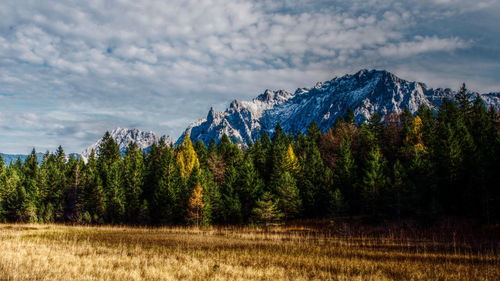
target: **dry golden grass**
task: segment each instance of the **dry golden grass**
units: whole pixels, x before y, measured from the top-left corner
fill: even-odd
[[[155,228],[109,227],[93,227],[52,225],[0,224],[0,280],[275,280],[500,280],[500,259],[498,255],[498,240],[482,246],[470,240],[458,242],[453,239],[438,239],[424,234],[420,237],[391,231],[373,234],[363,232],[348,234],[337,232],[321,232],[305,227],[286,227],[276,228],[270,233],[256,228]]]

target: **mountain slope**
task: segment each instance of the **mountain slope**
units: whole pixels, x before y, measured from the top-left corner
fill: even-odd
[[[150,131],[148,132],[142,131],[138,129],[118,128],[109,133],[112,137],[117,143],[122,154],[125,153],[129,145],[133,142],[137,144],[140,149],[146,149],[153,145],[154,143],[159,141],[161,139],[155,133]],[[99,152],[99,146],[101,145],[102,139],[99,139],[98,141],[83,151],[81,155],[85,162],[90,156],[93,150],[97,156]],[[165,137],[166,143],[172,143],[171,137]]]
[[[337,78],[321,83],[310,89],[301,88],[292,93],[281,90],[277,91],[267,90],[262,94],[250,101],[233,101],[224,112],[217,112],[211,109],[206,117],[190,125],[176,143],[179,143],[188,133],[193,141],[201,140],[207,145],[212,138],[219,141],[223,134],[228,135],[233,142],[244,144],[257,140],[265,130],[272,134],[275,125],[279,123],[285,132],[290,133],[305,132],[312,121],[316,122],[324,132],[331,127],[339,116],[344,116],[349,109],[354,111],[356,122],[362,122],[367,120],[376,112],[383,116],[392,113],[399,113],[406,109],[413,113],[422,105],[426,105],[432,108],[438,107],[443,98],[452,99],[456,93],[450,89],[435,89],[429,88],[423,83],[406,81],[387,71],[371,70],[362,70],[354,74]],[[498,110],[500,106],[500,94],[495,93],[481,95],[487,105],[492,105]]]

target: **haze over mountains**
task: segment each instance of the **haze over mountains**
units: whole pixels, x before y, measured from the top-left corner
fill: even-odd
[[[384,118],[389,113],[401,113],[405,108],[414,113],[422,104],[434,108],[439,107],[443,99],[453,99],[456,92],[450,89],[439,88],[435,89],[429,88],[423,83],[404,80],[389,72],[382,70],[362,70],[356,73],[334,78],[328,81],[317,83],[313,88],[299,88],[293,94],[282,90],[273,91],[268,89],[251,101],[242,101],[234,100],[224,112],[218,112],[211,108],[206,117],[191,124],[175,143],[179,144],[188,133],[194,142],[200,140],[207,144],[214,138],[217,142],[225,133],[233,142],[245,145],[258,139],[265,131],[272,135],[275,125],[280,124],[286,133],[305,132],[311,122],[315,121],[323,132],[328,130],[334,123],[338,117],[346,114],[350,108],[355,114],[355,121],[359,123],[367,120],[376,112]],[[131,142],[136,142],[141,149],[146,149],[156,142],[161,138],[153,132],[145,132],[138,129],[117,128],[110,133],[118,144],[122,154]],[[480,95],[487,106],[500,110],[500,92]],[[82,152],[81,157],[86,160],[93,149],[97,154],[100,140],[98,140]],[[24,155],[3,155],[5,161],[20,158],[25,158]],[[166,143],[174,143],[170,137],[165,137]]]

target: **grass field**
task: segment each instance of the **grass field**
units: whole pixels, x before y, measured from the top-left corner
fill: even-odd
[[[425,232],[391,229],[363,231],[340,227],[327,231],[313,227],[297,226],[276,227],[267,232],[257,228],[159,228],[99,227],[21,224],[0,224],[0,280],[254,280],[500,280],[499,241],[494,237],[488,239],[447,230]]]

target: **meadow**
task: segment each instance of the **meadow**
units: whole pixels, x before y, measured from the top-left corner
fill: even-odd
[[[294,226],[278,226],[267,229],[252,227],[174,227],[152,228],[109,226],[75,226],[32,224],[0,224],[0,281],[29,280],[499,280],[500,274],[499,242],[494,235],[489,238],[477,236],[481,234],[459,232],[444,228],[430,231],[389,228],[355,229],[340,225],[334,227]]]

